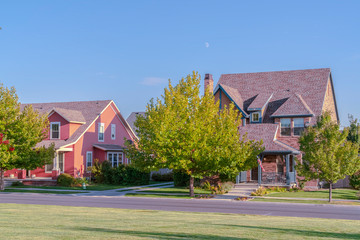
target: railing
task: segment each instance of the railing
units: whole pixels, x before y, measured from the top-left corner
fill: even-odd
[[[262,172],[262,179],[261,183],[264,184],[283,184],[285,185],[287,181],[286,180],[286,174],[281,172]]]

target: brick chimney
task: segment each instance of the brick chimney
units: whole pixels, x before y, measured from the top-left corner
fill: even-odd
[[[212,74],[207,74],[209,73],[205,74],[204,85],[204,94],[206,91],[210,91],[208,92],[213,93],[213,79]]]

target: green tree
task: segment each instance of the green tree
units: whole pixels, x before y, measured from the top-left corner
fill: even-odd
[[[353,115],[349,115],[349,123],[350,121],[349,132],[347,138],[347,140],[352,142],[355,143],[360,144],[360,124],[358,123],[358,119],[354,119]]]
[[[302,164],[297,164],[297,170],[299,171],[299,175],[304,176],[306,180],[318,179],[327,181],[330,185],[329,190],[329,202],[332,202],[332,187],[338,180],[343,179],[348,175],[351,175],[358,171],[360,166],[360,159],[358,155],[359,145],[346,140],[350,129],[346,128],[341,132],[338,124],[332,121],[329,113],[324,113],[318,120],[315,126],[307,128],[299,140],[300,145],[300,149],[303,153]]]
[[[54,157],[54,144],[47,148],[43,147],[35,148],[36,144],[40,142],[46,138],[48,130],[48,120],[46,115],[41,115],[33,110],[32,106],[26,106],[21,112],[19,100],[14,87],[9,89],[0,84],[0,167],[0,190],[4,190],[4,171],[17,168],[32,170],[38,167],[41,167],[51,162]]]
[[[136,142],[127,144],[127,157],[138,167],[142,169],[155,170],[161,168],[167,168],[184,172],[190,175],[189,194],[194,197],[194,178],[200,178],[222,173],[230,175],[235,175],[242,170],[249,169],[257,164],[256,158],[263,150],[260,142],[248,141],[245,136],[239,137],[238,130],[241,116],[232,104],[219,112],[219,103],[215,103],[214,96],[208,90],[202,98],[199,91],[200,85],[200,76],[195,72],[183,79],[174,87],[170,81],[161,99],[151,100],[147,106],[145,118],[139,115],[134,125],[138,128],[137,134],[139,138]]]

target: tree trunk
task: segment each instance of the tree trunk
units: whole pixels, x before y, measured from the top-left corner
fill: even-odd
[[[4,177],[4,170],[2,169],[0,169],[0,189],[2,192],[5,188]]]
[[[330,181],[329,186],[329,201],[331,204],[332,200],[332,184]]]
[[[194,197],[194,177],[190,176],[189,188],[190,192],[190,197]]]

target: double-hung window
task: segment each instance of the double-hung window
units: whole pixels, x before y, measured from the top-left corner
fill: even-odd
[[[111,124],[111,139],[114,140],[116,139],[116,125],[115,124]]]
[[[104,140],[104,132],[105,128],[104,127],[104,123],[99,123],[98,128],[98,140],[99,142],[103,142]]]
[[[93,152],[89,151],[88,151],[86,155],[86,168],[89,169],[87,168],[92,167],[93,156]]]
[[[259,122],[260,120],[260,116],[259,112],[255,112],[251,114],[252,118],[252,122]]]
[[[50,125],[50,139],[60,139],[60,122],[51,122]]]
[[[281,135],[284,136],[291,136],[291,119],[289,118],[283,118],[280,120],[281,128]]]
[[[303,131],[304,131],[305,127],[304,122],[304,118],[295,118],[293,119],[294,123],[294,130],[293,132],[295,136],[300,136]]]

